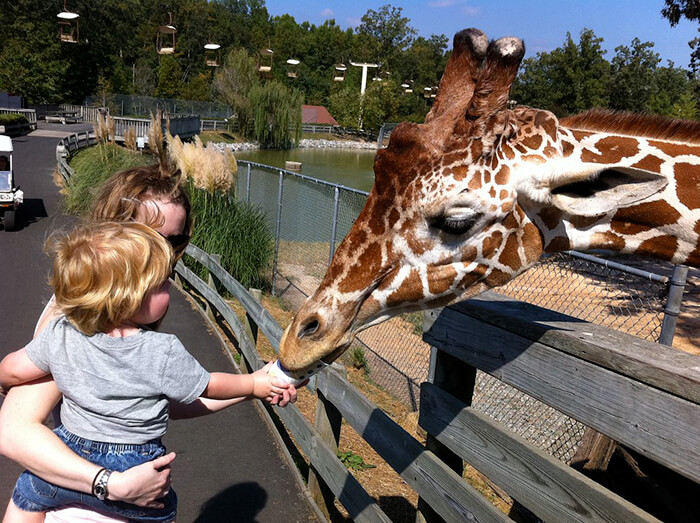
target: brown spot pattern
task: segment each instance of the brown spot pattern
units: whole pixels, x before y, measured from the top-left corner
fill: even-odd
[[[550,253],[560,252],[566,250],[570,249],[570,243],[568,238],[563,236],[557,236],[548,243],[545,248],[545,252]]]
[[[659,200],[660,201],[650,202],[619,209],[613,218],[613,222],[611,225],[611,231],[622,234],[634,234],[643,231],[667,225],[676,223],[679,219],[681,215],[678,211],[666,202]]]
[[[371,285],[376,274],[378,274],[380,269],[381,253],[378,243],[371,243],[366,248],[359,256],[346,277],[338,283],[339,291],[345,293],[365,289]]]
[[[632,167],[652,172],[656,172],[658,173],[663,162],[660,158],[652,155],[646,155],[643,159],[636,163],[632,165]]]
[[[435,270],[430,271],[428,280],[430,293],[433,294],[441,294],[447,291],[453,283],[457,275],[456,269],[451,264],[446,266],[442,266]]]
[[[510,176],[510,170],[508,166],[502,166],[496,175],[495,180],[496,184],[500,185],[504,185],[508,183]]]
[[[641,255],[657,257],[663,260],[671,260],[678,247],[678,242],[676,238],[666,235],[662,235],[646,240],[640,244],[635,253]]]
[[[482,255],[486,257],[490,257],[502,242],[503,236],[500,231],[495,231],[492,235],[488,237],[483,240],[482,249]]]
[[[692,210],[700,208],[700,166],[684,163],[680,163],[675,166],[675,173],[678,198],[683,205]]]
[[[518,269],[521,265],[519,254],[519,243],[517,234],[514,230],[508,236],[503,250],[499,259],[500,263],[513,269]]]
[[[553,207],[546,207],[541,210],[538,214],[539,218],[543,221],[544,225],[550,230],[554,230],[559,223],[560,223],[563,213],[559,210]]]
[[[639,152],[639,145],[636,139],[624,137],[609,136],[601,139],[596,143],[596,150],[584,149],[581,158],[582,162],[607,163],[618,163],[621,159],[633,156]]]

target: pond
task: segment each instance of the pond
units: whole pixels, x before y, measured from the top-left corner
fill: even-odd
[[[285,151],[275,150],[244,150],[234,152],[236,159],[249,161],[281,168],[285,168],[285,161],[302,162],[301,174],[356,189],[369,192],[374,182],[373,164],[376,150],[344,148],[297,148]]]

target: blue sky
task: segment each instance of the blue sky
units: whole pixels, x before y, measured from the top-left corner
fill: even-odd
[[[664,0],[410,0],[406,1],[368,0],[339,1],[333,0],[266,0],[267,11],[273,16],[289,13],[299,23],[306,21],[318,26],[332,17],[341,28],[357,27],[363,15],[370,9],[375,10],[386,4],[403,8],[402,14],[411,20],[410,25],[422,36],[428,37],[432,34],[446,34],[450,40],[450,49],[453,35],[461,29],[476,26],[493,39],[505,36],[516,36],[524,39],[528,57],[560,47],[564,42],[568,31],[577,42],[580,32],[585,28],[592,29],[597,36],[604,38],[603,47],[609,51],[605,56],[610,61],[615,53],[614,49],[620,45],[630,45],[634,37],[655,43],[653,50],[661,56],[663,66],[670,59],[677,66],[687,68],[690,60],[690,49],[687,42],[700,35],[697,22],[682,21],[673,29],[660,13],[664,5]]]

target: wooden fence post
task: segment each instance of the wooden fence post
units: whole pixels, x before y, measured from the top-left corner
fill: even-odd
[[[258,330],[258,326],[253,317],[246,311],[246,316],[244,324],[244,328],[245,332],[257,349]],[[249,292],[254,299],[259,303],[262,301],[262,290],[250,288]],[[241,362],[245,369],[250,374],[251,370],[246,361],[245,358],[241,358]]]
[[[329,401],[325,397],[319,390],[315,418],[314,426],[324,441],[337,455],[341,428],[342,416],[338,409]],[[310,465],[308,484],[308,489],[312,498],[325,515],[329,518],[330,512],[330,508],[333,507],[335,496],[326,485],[321,478],[314,470],[312,465]],[[347,378],[347,370],[341,365],[334,363],[332,365],[334,370],[343,376]]]
[[[205,307],[205,311],[208,317],[212,322],[216,322],[215,314],[208,301],[206,301]],[[209,271],[208,278],[208,286],[218,292],[217,287],[217,281],[212,275]],[[210,254],[211,258],[220,264],[221,260],[221,255],[215,254]]]
[[[467,405],[471,405],[477,368],[431,346],[431,354],[429,376],[429,381],[463,402]],[[462,477],[464,466],[463,460],[428,433],[426,440],[426,448],[432,452],[442,461]],[[423,499],[419,497],[416,518],[416,523],[435,523],[444,521]],[[440,314],[440,310],[433,310],[425,313],[423,332],[427,332]]]

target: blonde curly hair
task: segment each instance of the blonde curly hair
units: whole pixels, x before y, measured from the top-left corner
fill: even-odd
[[[168,242],[157,232],[147,225],[135,222],[98,222],[81,225],[69,232],[54,233],[46,242],[45,249],[53,258],[53,268],[49,281],[53,288],[58,308],[76,328],[87,335],[108,331],[133,317],[141,307],[149,292],[163,284],[171,274],[174,254]]]

